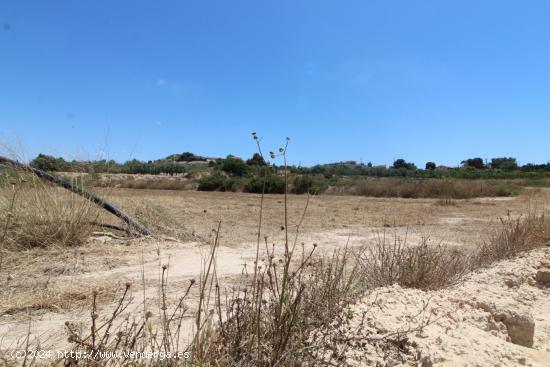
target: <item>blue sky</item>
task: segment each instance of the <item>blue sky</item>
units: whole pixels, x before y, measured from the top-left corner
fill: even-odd
[[[454,166],[467,157],[516,156],[521,163],[550,161],[550,1],[519,1],[420,1],[401,0],[323,1],[278,0],[274,1],[137,1],[75,1],[7,0],[0,2],[0,138],[6,146],[14,147],[28,158],[40,152],[78,159],[112,158],[121,161],[132,158],[155,159],[177,152],[188,151],[210,156],[223,156],[230,153],[248,158],[256,149],[249,133],[257,130],[267,150],[278,148],[286,136],[291,137],[290,161],[306,165],[350,159],[390,164],[394,158],[404,158],[423,166],[427,160]]]

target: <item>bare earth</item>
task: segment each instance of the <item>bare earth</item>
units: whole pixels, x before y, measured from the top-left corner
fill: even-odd
[[[158,206],[184,226],[194,240],[182,243],[169,240],[125,240],[98,233],[84,246],[73,249],[59,248],[39,249],[7,255],[0,276],[0,349],[7,350],[20,346],[30,329],[33,342],[39,341],[42,347],[57,350],[67,346],[67,336],[64,331],[64,321],[89,321],[90,295],[94,288],[99,292],[100,315],[108,315],[127,282],[132,284],[133,310],[158,308],[159,280],[162,265],[168,265],[170,302],[175,302],[190,280],[199,277],[214,229],[221,220],[221,243],[216,260],[216,271],[225,289],[231,289],[247,264],[252,264],[255,254],[260,196],[252,194],[149,190],[109,189],[101,193],[128,211],[143,205]],[[410,337],[426,364],[456,366],[514,366],[519,365],[550,366],[550,295],[548,289],[533,283],[533,276],[541,262],[550,261],[549,249],[540,249],[520,258],[471,275],[464,284],[450,289],[429,293],[397,287],[383,288],[353,307],[353,313],[360,316],[366,309],[379,328],[389,331],[402,329],[405,323],[411,328],[424,321],[409,316],[424,312],[438,320]],[[443,205],[434,199],[390,199],[347,196],[318,196],[310,199],[298,240],[309,250],[316,242],[319,251],[330,251],[338,247],[367,245],[384,231],[406,235],[412,244],[424,236],[441,243],[473,247],[478,246],[499,223],[498,218],[509,214],[515,216],[536,209],[548,208],[549,191],[532,189],[515,198],[483,198],[455,201],[453,205]],[[535,323],[535,339],[532,349],[512,343],[506,330],[493,316],[501,310],[514,310],[531,316]],[[283,195],[270,195],[266,197],[262,235],[278,248],[282,248],[284,217]],[[393,357],[378,350],[353,346],[347,355],[348,362],[362,365]],[[289,229],[293,234],[306,206],[307,196],[289,196]],[[193,309],[193,293],[188,305]]]

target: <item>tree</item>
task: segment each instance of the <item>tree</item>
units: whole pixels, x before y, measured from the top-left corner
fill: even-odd
[[[263,157],[258,153],[254,153],[252,157],[246,161],[246,164],[250,166],[265,166],[266,164],[266,163]]]
[[[436,164],[433,162],[427,162],[425,166],[425,169],[428,170],[435,170],[436,168]]]
[[[67,162],[61,157],[57,158],[44,154],[40,154],[30,162],[30,166],[44,171],[61,171],[65,169]]]
[[[510,157],[503,157],[499,158],[492,158],[491,161],[491,168],[494,169],[511,170],[515,170],[519,167],[518,166],[516,158]]]
[[[144,169],[145,163],[136,159],[131,159],[133,160],[126,161],[123,165],[122,169],[124,173],[133,174],[144,173],[145,167]]]
[[[223,162],[221,168],[223,171],[233,176],[243,176],[247,174],[249,169],[245,162],[241,159],[232,155],[228,155],[226,159]]]
[[[181,161],[185,162],[198,161],[204,161],[205,159],[204,157],[195,155],[194,153],[188,152],[184,152],[180,154],[174,154],[167,157],[164,159],[168,160],[181,162]]]
[[[398,159],[394,161],[392,168],[396,169],[400,169],[415,170],[416,168],[415,164],[410,162],[407,162],[403,159]]]
[[[462,167],[469,167],[477,169],[485,169],[486,167],[484,163],[482,158],[476,157],[478,158],[471,158],[463,161],[460,163],[464,166]]]

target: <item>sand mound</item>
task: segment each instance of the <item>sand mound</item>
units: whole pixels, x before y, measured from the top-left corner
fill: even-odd
[[[426,292],[414,289],[406,289],[396,285],[375,290],[361,301],[347,310],[347,322],[337,330],[330,331],[324,341],[335,349],[330,353],[337,354],[342,363],[354,366],[372,365],[382,366],[408,365],[425,367],[434,366],[550,366],[550,289],[544,281],[550,258],[550,249],[544,248],[532,252],[514,260],[501,262],[492,267],[472,274],[460,285],[444,290]]]

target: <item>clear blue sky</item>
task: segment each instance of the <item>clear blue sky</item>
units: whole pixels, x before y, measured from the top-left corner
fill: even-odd
[[[127,0],[51,1],[4,0],[0,4],[0,137],[6,144],[23,150],[27,159],[40,152],[72,158],[156,159],[175,152],[190,151],[207,156],[251,155],[255,149],[250,133],[255,130],[264,138],[265,150],[277,148],[287,135],[292,139],[289,151],[291,162],[306,164],[353,159],[391,164],[393,158],[404,158],[423,166],[427,160],[453,165],[468,157],[516,156],[521,163],[550,161],[550,1],[517,1],[418,0],[304,1],[295,0],[259,1],[152,1]]]

